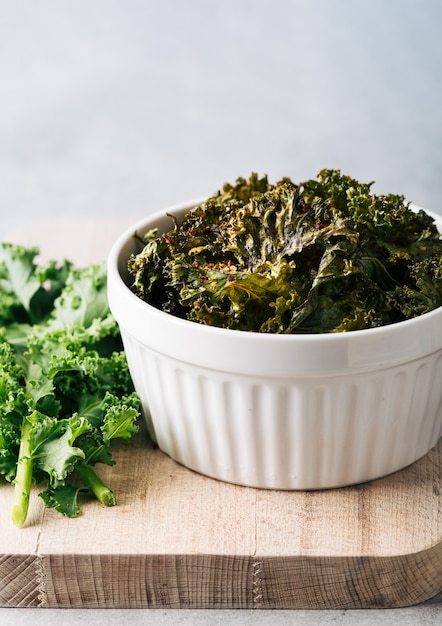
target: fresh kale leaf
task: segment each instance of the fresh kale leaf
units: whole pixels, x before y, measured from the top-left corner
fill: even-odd
[[[78,496],[80,492],[87,491],[87,488],[80,486],[76,486],[69,483],[65,483],[54,488],[50,487],[50,486],[39,494],[43,500],[47,508],[53,508],[67,517],[75,517],[79,515],[80,511],[80,507],[78,504]]]
[[[36,247],[27,248],[5,242],[0,244],[0,292],[3,302],[0,308],[0,322],[25,321],[36,323],[43,321],[49,314],[52,309],[54,301],[60,294],[72,265],[68,260],[59,266],[53,260],[44,266],[40,266],[34,261],[40,250]]]
[[[42,267],[35,262],[39,249],[1,244],[2,258],[0,266],[0,471],[8,481],[14,483],[12,518],[16,526],[23,526],[26,520],[32,485],[45,485],[40,495],[47,506],[71,517],[79,514],[78,494],[88,489],[103,503],[110,506],[116,503],[115,495],[91,467],[98,463],[114,465],[110,444],[115,438],[128,442],[137,430],[140,403],[132,384],[117,324],[110,312],[107,301],[105,263],[76,269],[68,260],[58,266],[53,261]]]

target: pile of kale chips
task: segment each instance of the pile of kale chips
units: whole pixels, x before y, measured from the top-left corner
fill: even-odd
[[[139,414],[139,399],[133,388],[117,324],[110,312],[107,299],[107,277],[104,263],[76,269],[69,260],[58,264],[54,260],[42,265],[35,262],[40,250],[4,243],[0,247],[0,474],[13,485],[12,520],[19,528],[26,523],[32,485],[39,485],[44,504],[71,518],[79,514],[78,494],[84,491],[91,492],[104,506],[116,505],[115,495],[93,469],[96,464],[114,465],[110,444],[116,438],[127,442],[137,431],[136,420]]]
[[[181,221],[174,219],[174,228],[158,237],[155,230],[143,235],[143,251],[129,259],[128,266],[133,279],[133,290],[142,299],[160,309],[176,316],[204,324],[226,328],[267,333],[329,333],[371,328],[390,324],[418,316],[442,305],[442,241],[433,218],[422,211],[413,211],[401,195],[375,195],[371,190],[372,183],[364,184],[336,170],[321,170],[316,179],[296,184],[286,177],[274,185],[253,173],[248,180],[239,178],[187,213]]]

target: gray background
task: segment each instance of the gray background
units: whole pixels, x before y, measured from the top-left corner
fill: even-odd
[[[376,193],[399,193],[415,203],[442,213],[442,45],[441,32],[442,4],[436,0],[179,0],[27,0],[0,0],[0,238],[41,218],[134,216],[134,220],[174,203],[209,194],[240,176],[267,173],[272,181],[289,175],[296,183],[314,176],[324,167],[335,167],[365,182],[374,181]],[[258,611],[70,611],[0,610],[0,623],[22,624],[31,617],[34,624],[116,624],[125,621],[134,624],[299,624],[341,623],[436,624],[442,619],[441,601],[414,608],[389,611]]]
[[[442,4],[437,0],[185,0],[68,0],[0,1],[0,201],[3,233],[25,220],[56,216],[140,216],[178,202],[215,192],[223,183],[254,172],[267,173],[272,181],[287,175],[297,182],[313,177],[324,167],[337,168],[365,182],[376,181],[373,191],[398,193],[426,208],[442,212],[442,42],[441,38]]]

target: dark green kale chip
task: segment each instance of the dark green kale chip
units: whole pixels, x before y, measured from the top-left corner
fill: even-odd
[[[414,211],[401,195],[375,195],[371,189],[373,183],[361,183],[337,170],[321,170],[316,179],[296,184],[286,177],[272,186],[266,176],[260,178],[253,172],[249,179],[239,178],[234,185],[228,184],[201,204],[187,212],[181,220],[174,218],[172,229],[160,235],[154,230],[144,235],[144,250],[128,259],[128,267],[133,279],[132,289],[141,299],[166,312],[195,322],[233,329],[272,333],[315,333],[347,331],[381,326],[418,316],[442,305],[441,267],[442,241],[433,218],[422,210]]]

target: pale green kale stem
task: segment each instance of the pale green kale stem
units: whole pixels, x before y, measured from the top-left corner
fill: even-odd
[[[23,527],[26,521],[28,510],[33,477],[33,464],[30,437],[30,433],[32,426],[26,418],[23,421],[16,475],[14,482],[14,488],[12,510],[12,520],[15,525],[19,527]]]
[[[80,463],[76,468],[77,473],[84,483],[101,503],[107,506],[115,506],[117,502],[114,494],[108,486],[101,480],[90,466],[84,463]]]

